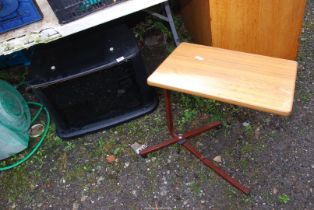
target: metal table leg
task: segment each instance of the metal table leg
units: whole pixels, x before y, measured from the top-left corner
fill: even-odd
[[[164,4],[164,6],[168,20],[172,33],[175,43],[178,46],[180,44],[180,40],[175,26],[171,10],[169,4],[169,3],[167,0]]]
[[[167,126],[171,137],[169,139],[162,142],[156,145],[143,149],[140,153],[141,156],[146,157],[148,154],[164,148],[174,144],[178,143],[191,153],[197,158],[205,165],[213,170],[219,175],[233,186],[245,194],[249,194],[250,190],[246,187],[239,183],[239,182],[224,171],[217,165],[205,157],[195,149],[192,145],[187,142],[188,139],[199,135],[204,132],[220,126],[222,124],[219,122],[214,122],[210,124],[204,126],[187,132],[182,135],[176,135],[173,124],[173,118],[171,106],[170,96],[168,90],[164,90],[165,103],[166,109]]]
[[[145,11],[154,16],[160,19],[169,23],[173,38],[176,45],[177,47],[180,43],[180,40],[176,29],[172,14],[169,3],[168,1],[167,1],[163,3],[164,8],[166,15],[167,16],[162,15],[158,13],[147,10],[145,10]]]

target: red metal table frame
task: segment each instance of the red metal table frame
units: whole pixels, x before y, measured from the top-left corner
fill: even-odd
[[[171,105],[169,90],[164,90],[164,92],[166,111],[167,125],[171,138],[162,142],[158,144],[147,148],[140,151],[140,155],[145,158],[148,154],[164,148],[174,144],[178,143],[191,153],[197,158],[205,165],[213,170],[219,175],[233,186],[245,194],[249,194],[250,190],[228,174],[224,171],[217,165],[208,159],[195,149],[191,144],[187,142],[187,139],[197,136],[204,132],[212,129],[221,126],[221,122],[215,122],[196,129],[191,130],[181,135],[176,135],[173,124],[173,116],[172,112]]]

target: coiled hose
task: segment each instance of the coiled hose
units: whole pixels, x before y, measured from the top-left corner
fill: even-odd
[[[46,116],[46,123],[43,134],[42,135],[39,141],[30,153],[25,156],[25,157],[13,164],[3,167],[0,168],[0,172],[3,171],[5,171],[13,168],[16,167],[25,162],[34,155],[34,154],[39,148],[41,146],[47,135],[49,130],[51,120],[50,119],[50,115],[48,111],[42,104],[34,102],[28,102],[29,105],[35,106],[39,107],[39,109],[35,115],[31,122],[31,124],[34,124],[44,109]]]

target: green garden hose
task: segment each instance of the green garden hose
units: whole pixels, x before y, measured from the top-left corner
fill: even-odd
[[[46,120],[47,120],[43,134],[40,140],[30,153],[20,160],[15,163],[8,166],[2,167],[0,168],[0,172],[3,171],[5,171],[13,168],[16,167],[25,162],[34,155],[34,154],[39,148],[43,142],[46,137],[49,130],[50,124],[50,116],[48,111],[42,104],[34,102],[28,102],[29,105],[31,105],[39,107],[39,109],[35,115],[32,121],[32,124],[37,120],[43,110],[45,111],[46,115]]]

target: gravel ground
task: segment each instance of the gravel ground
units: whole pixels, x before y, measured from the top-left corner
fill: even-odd
[[[239,192],[185,151],[176,145],[155,153],[144,159],[135,155],[129,145],[135,142],[151,145],[168,137],[164,120],[164,102],[161,96],[160,105],[154,113],[120,126],[71,141],[63,141],[56,137],[53,129],[38,153],[27,163],[13,170],[0,173],[0,209],[167,209],[314,209],[314,198],[313,194],[314,182],[314,128],[314,70],[314,1],[308,0],[299,56],[299,68],[293,116],[286,119],[268,114],[209,101],[209,102],[180,94],[173,94],[174,113],[176,117],[176,124],[182,131],[189,127],[195,127],[218,118],[225,124],[222,128],[193,139],[193,145],[211,159],[220,156],[222,160],[219,165],[251,189],[251,195],[246,196]],[[165,46],[153,46],[144,48],[144,55],[149,69],[154,69],[167,54]],[[116,159],[112,162],[108,161],[108,155],[114,155]]]

